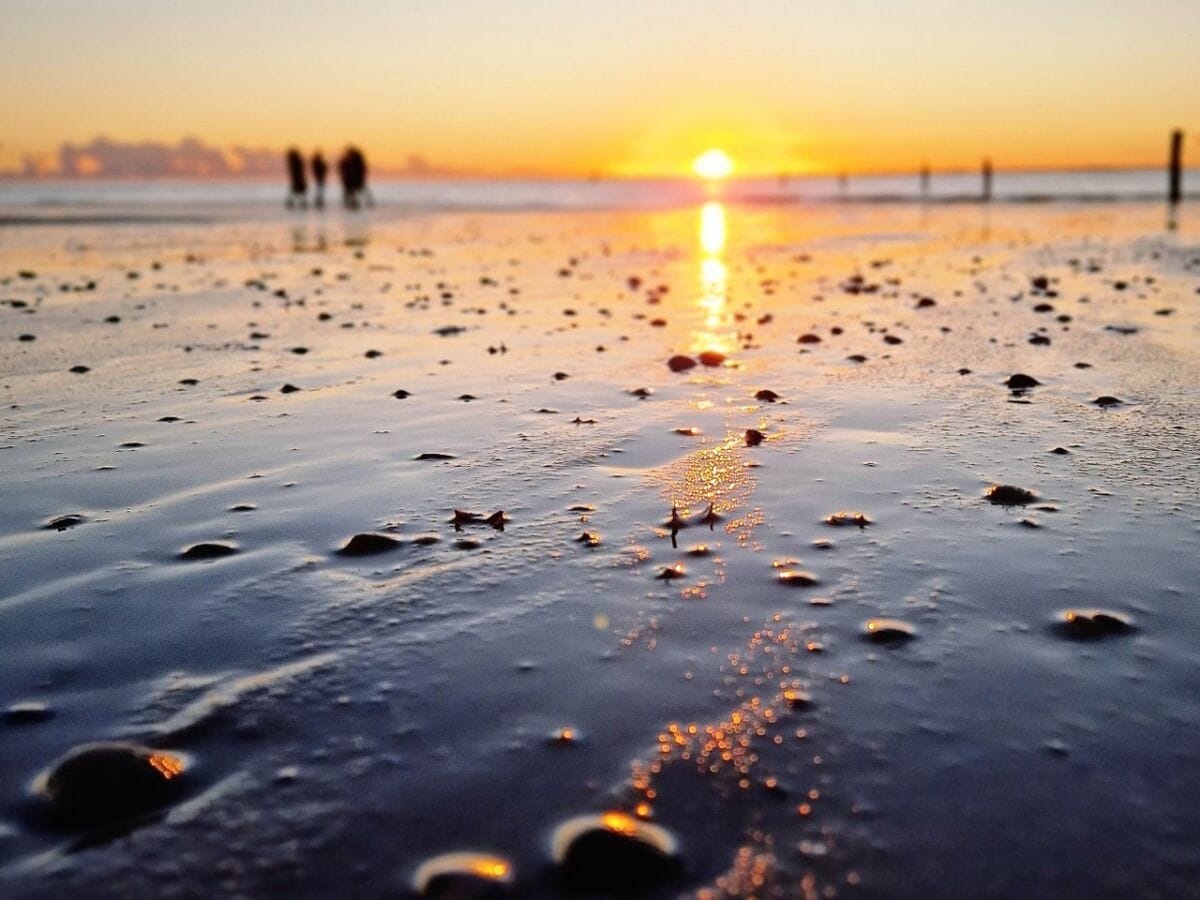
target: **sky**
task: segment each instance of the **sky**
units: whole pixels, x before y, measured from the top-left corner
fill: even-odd
[[[20,168],[23,158],[53,159],[64,140],[83,144],[102,134],[117,141],[175,142],[190,135],[217,146],[322,148],[333,154],[349,140],[366,149],[376,170],[403,170],[417,156],[437,171],[483,174],[643,176],[685,174],[693,157],[712,145],[726,149],[742,174],[908,171],[927,161],[936,169],[974,168],[986,154],[1001,168],[1161,165],[1171,127],[1188,128],[1191,160],[1200,159],[1200,0],[836,0],[505,0],[256,0],[0,0],[0,171]]]

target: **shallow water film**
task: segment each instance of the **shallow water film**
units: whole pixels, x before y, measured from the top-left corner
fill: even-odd
[[[1160,208],[1139,205],[759,207],[714,203],[681,211],[402,215],[6,228],[0,247],[0,893],[7,897],[392,896],[939,897],[1184,896],[1200,872],[1200,245],[1187,223],[1167,233]]]

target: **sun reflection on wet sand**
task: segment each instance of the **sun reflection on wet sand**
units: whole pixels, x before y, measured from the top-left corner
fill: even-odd
[[[728,235],[725,205],[711,200],[700,208],[699,243],[701,254],[699,262],[699,281],[700,293],[698,304],[705,314],[703,328],[693,335],[692,348],[694,352],[715,351],[728,355],[737,345],[736,334],[728,331],[729,321],[728,308],[728,269],[723,259]]]

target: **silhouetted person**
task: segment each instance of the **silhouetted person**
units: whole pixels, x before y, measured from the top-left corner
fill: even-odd
[[[286,160],[290,184],[290,191],[286,203],[287,208],[299,207],[304,209],[307,205],[307,183],[304,159],[296,148],[292,148],[287,151]]]
[[[365,158],[359,149],[351,145],[347,147],[338,163],[339,175],[342,184],[344,205],[349,209],[358,209],[364,201],[370,203],[370,196],[366,188],[367,169]]]
[[[311,166],[314,183],[314,205],[318,208],[324,208],[324,190],[328,170],[328,166],[321,152],[318,150],[311,159]]]

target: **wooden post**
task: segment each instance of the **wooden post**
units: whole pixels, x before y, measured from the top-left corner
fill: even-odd
[[[1169,170],[1168,175],[1169,181],[1168,200],[1171,205],[1178,204],[1182,198],[1182,158],[1183,130],[1176,129],[1171,133]]]
[[[920,192],[923,199],[927,199],[930,192],[930,171],[928,163],[926,162],[922,164],[920,171]]]
[[[992,198],[992,185],[993,173],[992,164],[990,158],[984,158],[981,171],[982,181],[982,198],[983,202],[990,202]]]

